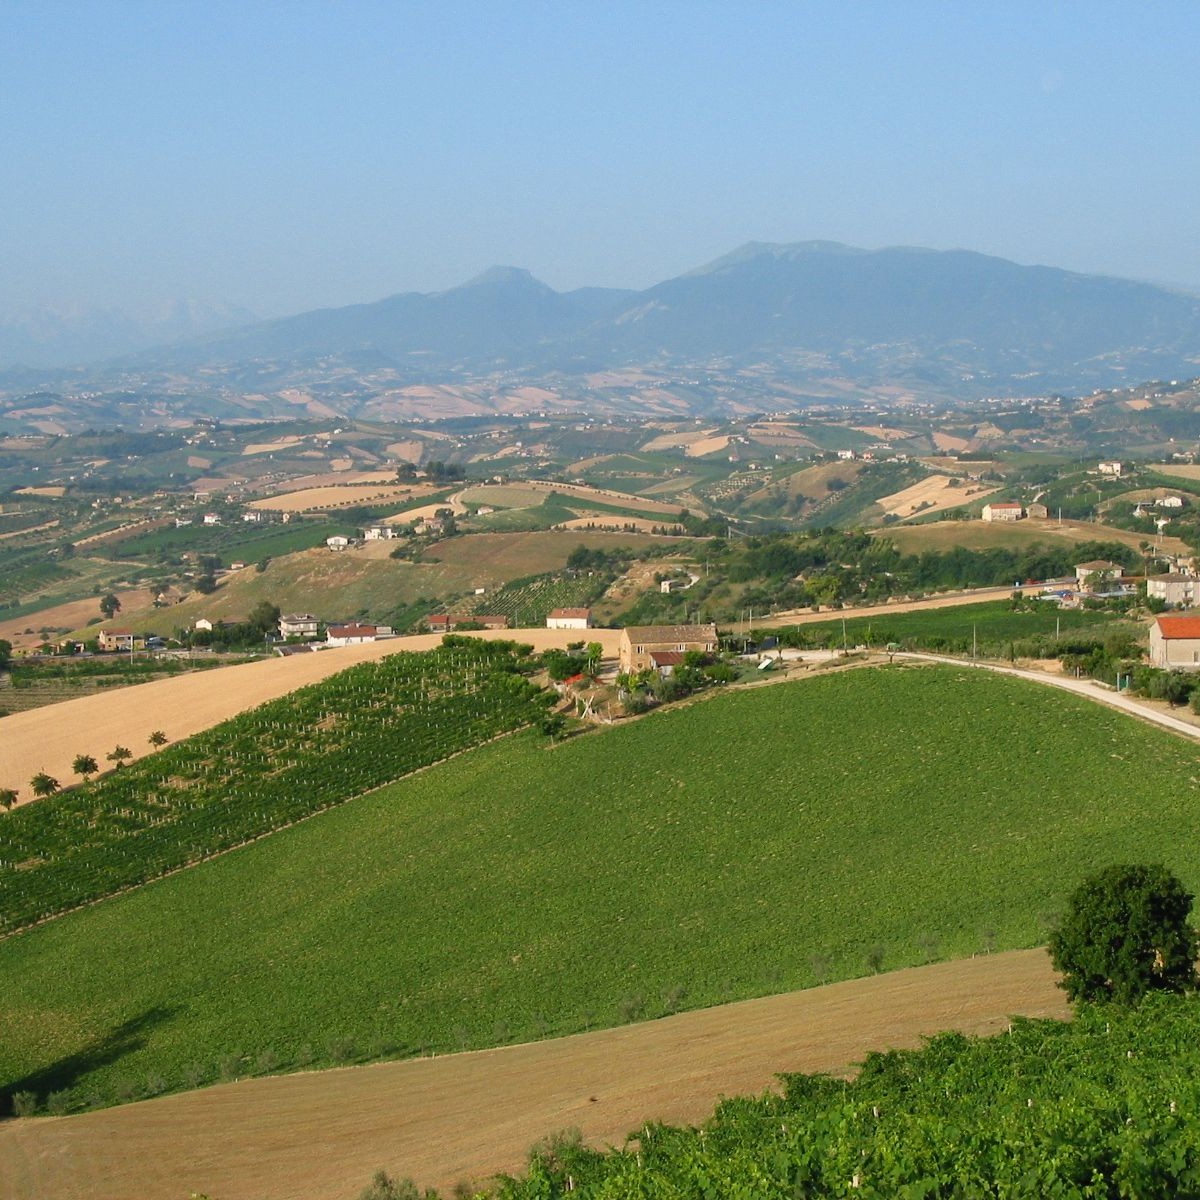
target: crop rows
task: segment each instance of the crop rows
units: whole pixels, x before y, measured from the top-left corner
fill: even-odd
[[[603,588],[606,579],[599,576],[571,578],[559,575],[543,575],[507,584],[490,597],[484,597],[476,606],[476,611],[485,611],[489,614],[508,615],[517,626],[531,626],[543,624],[549,611],[559,607],[586,607]]]
[[[626,1147],[601,1153],[562,1137],[534,1152],[527,1179],[507,1181],[498,1191],[502,1200],[668,1198],[717,1196],[780,1200],[802,1197],[1091,1197],[1196,1195],[1200,1176],[1200,1005],[1179,997],[1159,997],[1134,1011],[1086,1010],[1072,1023],[1016,1020],[1008,1033],[984,1039],[942,1033],[918,1051],[871,1054],[854,1082],[803,1074],[784,1077],[785,1094],[725,1100],[698,1129],[646,1125]]]
[[[462,641],[426,654],[399,654],[357,666],[242,715],[103,778],[14,811],[0,822],[0,930],[7,932],[140,883],[248,841],[532,721],[543,711],[544,694],[519,673],[520,661],[511,644]]]

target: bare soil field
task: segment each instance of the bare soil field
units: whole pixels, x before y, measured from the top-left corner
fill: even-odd
[[[901,550],[907,553],[944,550],[957,546],[975,549],[985,549],[1000,546],[1018,548],[1035,543],[1103,541],[1117,542],[1138,549],[1147,535],[1093,522],[1028,518],[1018,522],[946,521],[880,530],[881,535],[893,540]],[[1168,553],[1190,556],[1191,552],[1180,538],[1163,536],[1162,547]]]
[[[964,451],[970,448],[970,440],[939,432],[932,435],[933,443],[938,450],[945,451]]]
[[[43,628],[72,630],[84,628],[89,620],[100,615],[98,596],[64,603],[16,618],[0,620],[0,638],[8,640],[18,652],[38,645],[43,639],[37,631]],[[116,592],[122,608],[113,621],[104,623],[119,627],[129,623],[138,614],[152,609],[152,601],[146,588]]]
[[[317,681],[358,662],[371,661],[404,650],[427,650],[441,643],[441,634],[400,638],[285,658],[274,658],[176,677],[80,698],[0,718],[0,787],[17,788],[20,804],[31,800],[28,780],[43,769],[65,786],[75,781],[70,764],[77,754],[92,754],[102,765],[117,743],[129,748],[136,759],[154,751],[147,741],[152,731],[161,729],[172,742],[193,735],[243,711]],[[479,633],[483,637],[509,637],[543,648],[563,646],[579,637],[576,631],[538,629]],[[614,630],[596,630],[594,639],[603,643],[606,655],[616,655],[619,633]]]
[[[722,1096],[759,1093],[775,1085],[777,1072],[850,1073],[867,1051],[917,1046],[923,1037],[944,1029],[994,1035],[1015,1015],[1066,1019],[1070,1014],[1044,950],[1034,949],[922,967],[556,1040],[474,1053],[235,1083],[79,1116],[13,1121],[0,1127],[0,1197],[8,1200],[172,1200],[197,1190],[224,1200],[352,1200],[380,1168],[447,1191],[462,1179],[481,1183],[498,1172],[520,1172],[529,1146],[548,1133],[577,1126],[592,1145],[618,1145],[649,1120],[691,1125],[702,1120]]]
[[[1200,464],[1194,464],[1161,463],[1151,465],[1151,470],[1167,475],[1172,475],[1180,479],[1200,481]]]
[[[326,510],[378,502],[401,502],[422,491],[412,486],[388,486],[384,484],[370,484],[359,486],[351,485],[313,488],[283,493],[251,502],[248,508],[282,512],[301,512],[315,510]]]
[[[305,440],[297,435],[289,435],[270,442],[246,444],[242,451],[242,456],[251,456],[278,451],[286,450]]]
[[[729,444],[730,440],[728,436],[719,435],[712,437],[707,437],[690,443],[685,449],[685,457],[701,457],[724,450]]]
[[[580,485],[534,480],[523,485],[531,489],[545,492],[554,491],[563,496],[569,503],[577,500],[583,502],[590,500],[652,513],[668,513],[673,516],[677,515],[679,510],[678,506],[622,492]]]
[[[28,495],[50,497],[61,497],[65,495],[66,491],[65,486],[57,486],[50,485],[46,486],[28,486],[15,489],[15,494],[20,495]]]
[[[902,517],[909,517],[918,513],[929,514],[959,506],[981,498],[998,490],[997,486],[964,481],[951,487],[951,476],[937,474],[928,477],[902,490],[881,499],[877,502],[886,513]]]

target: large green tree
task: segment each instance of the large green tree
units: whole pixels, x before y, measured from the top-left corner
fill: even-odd
[[[1185,991],[1196,987],[1197,936],[1189,923],[1193,897],[1170,871],[1160,865],[1114,865],[1084,880],[1070,897],[1067,913],[1049,941],[1053,966],[1063,975],[1062,985],[1072,1000],[1109,1000],[1129,1005],[1151,991]]]

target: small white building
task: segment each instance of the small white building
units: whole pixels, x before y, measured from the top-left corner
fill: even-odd
[[[1000,501],[983,505],[981,516],[984,521],[1018,521],[1024,517],[1024,508],[1019,502],[1005,501]]]
[[[203,513],[203,524],[207,526],[215,526],[221,524],[221,519],[219,514],[212,512]]]
[[[198,618],[193,625],[193,630],[198,631],[211,632],[214,627],[213,622],[206,618]]]
[[[251,509],[245,511],[241,514],[243,522],[248,523],[263,523],[266,519],[266,513],[261,510]]]
[[[1117,478],[1121,477],[1123,472],[1123,464],[1119,461],[1111,461],[1109,462],[1099,462],[1098,467],[1100,474]]]
[[[1182,498],[1178,496],[1171,495],[1160,498],[1156,503],[1156,507],[1163,509],[1170,509],[1177,510],[1184,507],[1184,502]]]
[[[329,550],[334,551],[342,551],[347,549],[350,544],[350,539],[342,535],[334,535],[326,538],[326,544]]]
[[[590,608],[556,608],[549,612],[546,619],[546,627],[550,629],[587,629],[592,627]]]
[[[390,540],[394,539],[398,536],[395,527],[388,525],[374,525],[363,529],[363,541],[386,540]]]
[[[325,641],[328,646],[335,647],[369,643],[384,638],[389,638],[394,635],[391,627],[371,624],[348,623],[328,626]]]

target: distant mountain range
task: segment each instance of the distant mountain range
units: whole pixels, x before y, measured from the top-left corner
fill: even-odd
[[[89,361],[108,359],[242,325],[255,321],[256,315],[245,309],[177,299],[158,308],[135,313],[116,309],[76,306],[41,306],[21,311],[0,312],[0,367],[56,368]]]
[[[752,243],[694,271],[641,291],[587,288],[560,294],[518,268],[498,267],[458,287],[434,294],[406,293],[375,302],[247,324],[134,354],[116,338],[107,364],[57,379],[9,374],[0,384],[67,391],[95,378],[102,387],[172,381],[172,386],[259,393],[306,386],[350,410],[365,396],[408,386],[496,381],[563,388],[584,404],[596,373],[638,368],[680,380],[753,378],[768,392],[777,385],[795,395],[883,396],[890,391],[931,401],[1086,390],[1200,373],[1200,297],[1153,284],[1026,266],[972,252],[900,248],[869,251],[824,241],[787,245]],[[20,359],[9,347],[0,326],[0,362]],[[99,327],[80,342],[104,344]]]

